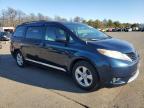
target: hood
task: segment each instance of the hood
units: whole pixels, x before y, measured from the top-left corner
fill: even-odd
[[[135,52],[135,50],[132,44],[126,41],[114,38],[109,38],[111,39],[107,39],[95,41],[88,41],[87,44],[94,46],[97,48],[107,49],[110,50],[114,50],[124,53]]]

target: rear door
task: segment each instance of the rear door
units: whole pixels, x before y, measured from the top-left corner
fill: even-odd
[[[26,59],[34,60],[38,60],[38,56],[40,49],[41,48],[43,43],[42,44],[43,40],[44,32],[44,27],[42,26],[31,26],[33,27],[28,27],[27,30],[25,37],[24,43],[24,47],[23,49],[25,53]]]

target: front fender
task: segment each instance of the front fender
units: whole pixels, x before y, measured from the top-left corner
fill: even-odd
[[[69,72],[72,72],[72,69],[75,63],[81,60],[83,60],[87,61],[92,64],[95,68],[98,74],[101,81],[110,80],[112,75],[110,68],[110,63],[101,55],[96,53],[95,55],[95,53],[83,52],[77,52],[79,53],[75,53],[73,57],[71,59],[68,65],[68,68]]]

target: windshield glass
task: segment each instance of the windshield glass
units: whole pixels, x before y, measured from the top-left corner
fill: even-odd
[[[4,34],[4,32],[0,32],[0,36],[3,36]]]
[[[105,39],[110,37],[105,34],[90,26],[83,24],[73,23],[75,24],[65,24],[65,26],[66,26],[77,36],[81,39],[87,41],[92,41]]]

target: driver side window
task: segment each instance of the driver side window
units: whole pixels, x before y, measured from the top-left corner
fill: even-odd
[[[51,41],[55,41],[59,39],[66,40],[66,32],[62,29],[58,27],[47,27],[46,32],[45,40]]]

